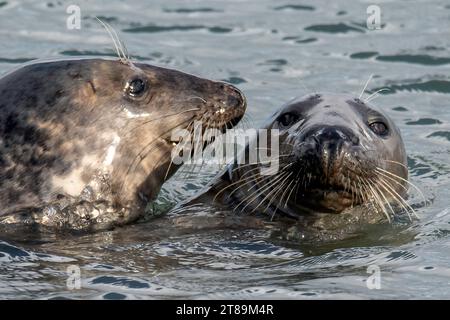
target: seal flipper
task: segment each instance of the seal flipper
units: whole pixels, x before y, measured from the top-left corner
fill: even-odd
[[[23,208],[19,211],[8,214],[0,217],[0,224],[13,226],[16,225],[25,225],[33,227],[41,227],[63,231],[79,231],[86,232],[112,229],[117,226],[124,225],[130,222],[138,219],[141,215],[138,210],[134,210],[130,208],[114,207],[104,201],[91,202],[83,200],[69,204],[68,201],[62,201],[49,204],[39,208],[35,207]]]

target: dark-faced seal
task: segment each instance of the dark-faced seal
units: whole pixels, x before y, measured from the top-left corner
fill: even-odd
[[[171,131],[177,129],[192,129],[194,121],[200,121],[204,126],[224,130],[236,124],[244,114],[246,103],[243,94],[233,86],[225,83],[212,81],[177,71],[139,63],[134,64],[126,60],[87,59],[31,63],[0,78],[0,223],[37,224],[57,228],[84,230],[109,228],[134,221],[143,214],[145,205],[157,195],[164,180],[172,175],[179,166],[171,164],[171,152],[177,142],[171,140]]]
[[[286,104],[270,118],[265,128],[270,133],[271,129],[278,129],[279,155],[273,155],[279,163],[279,167],[270,172],[261,173],[264,163],[235,163],[228,166],[225,172],[217,177],[202,195],[196,197],[190,203],[209,203],[214,200],[216,204],[224,205],[236,212],[264,214],[273,219],[280,217],[289,217],[307,224],[318,224],[318,217],[326,217],[329,227],[338,225],[334,217],[350,212],[350,223],[366,220],[391,219],[397,208],[401,208],[410,214],[412,209],[405,200],[408,187],[408,174],[406,153],[399,130],[390,118],[368,103],[352,96],[332,94],[313,94],[296,99]],[[364,206],[356,218],[349,209]],[[256,152],[247,146],[244,152],[247,159],[249,153]],[[368,215],[374,211],[382,215]],[[321,228],[328,227],[322,223]]]

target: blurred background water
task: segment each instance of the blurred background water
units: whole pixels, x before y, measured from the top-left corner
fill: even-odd
[[[331,1],[320,0],[290,1],[242,0],[202,1],[20,1],[0,1],[0,75],[31,59],[67,56],[100,55],[114,56],[111,41],[94,17],[98,16],[112,25],[119,33],[134,58],[149,63],[178,69],[208,78],[229,81],[244,91],[248,99],[250,117],[256,126],[290,98],[311,92],[326,91],[359,94],[370,74],[374,76],[368,87],[369,92],[382,87],[390,88],[373,102],[390,115],[401,129],[408,153],[411,179],[432,203],[416,211],[421,219],[405,229],[387,228],[374,230],[363,239],[313,246],[297,242],[289,243],[271,240],[264,232],[252,230],[210,230],[202,232],[177,233],[160,223],[153,221],[112,231],[83,236],[50,235],[34,237],[0,235],[0,299],[43,298],[139,299],[144,298],[380,298],[450,298],[450,3],[446,1]],[[159,200],[186,198],[210,179],[211,173],[201,171],[187,178],[177,174],[166,184]],[[366,26],[366,7],[376,3],[381,9],[382,30],[368,30]],[[66,8],[72,4],[80,6],[82,18],[80,30],[68,30]],[[381,288],[370,290],[366,287],[368,265],[377,265],[381,272]],[[67,267],[77,265],[81,273],[81,289],[69,290]]]

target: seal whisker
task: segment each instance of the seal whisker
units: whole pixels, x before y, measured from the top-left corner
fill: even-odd
[[[207,123],[205,127],[206,135],[204,134],[200,137],[197,139],[200,140],[198,144],[199,144],[200,152],[202,152],[204,147],[205,143],[209,145],[211,144],[213,140],[213,136],[209,129],[215,127],[216,123],[215,120],[213,123],[209,118]],[[200,172],[204,165],[205,161],[205,160],[202,153],[201,161],[200,166],[196,166],[198,167],[198,172]],[[195,170],[195,165],[194,168],[193,173]]]
[[[114,34],[119,44],[119,48],[124,58],[125,62],[131,66],[133,66],[133,64],[130,59],[130,57],[127,49],[123,41],[121,40],[116,31],[112,26],[108,24],[108,25]]]
[[[250,213],[251,213],[255,212],[257,208],[272,196],[273,193],[278,191],[281,184],[282,186],[285,180],[287,178],[285,177],[290,175],[290,173],[284,173],[279,176],[277,183],[273,183],[269,189],[272,189],[266,194],[265,192],[261,192],[260,194],[255,196],[253,200],[249,200],[247,205],[253,202],[260,196],[264,196],[264,197],[259,203]],[[243,211],[245,208],[244,206]]]
[[[303,183],[298,183],[300,180],[300,173],[303,172],[303,168],[300,168],[300,169],[297,174],[295,178],[296,184],[295,182],[294,188],[296,188],[295,193],[295,202],[297,202],[298,190],[300,186]]]
[[[248,196],[243,199],[236,207],[237,208],[243,203],[248,200],[251,199],[253,200],[247,202],[247,203],[241,210],[241,212],[243,212],[247,206],[251,204],[253,202],[267,190],[274,186],[277,183],[283,178],[283,174],[280,173],[276,175],[276,177],[271,180],[268,185],[261,189],[257,189]]]
[[[253,176],[259,176],[259,173],[254,171],[260,171],[261,169],[261,167],[260,166],[256,166],[255,168],[248,170],[241,176],[240,175],[240,179],[244,178],[247,174],[252,173]],[[277,170],[275,168],[268,172],[268,175],[272,174],[276,174]]]
[[[285,206],[284,206],[286,209],[287,205],[287,204],[295,188],[292,188],[292,189],[286,199]]]
[[[290,183],[287,186],[281,196],[280,199],[279,203],[276,204],[276,207],[272,215],[270,220],[273,221],[274,215],[275,217],[276,212],[279,208],[279,204],[281,204],[282,206],[284,196],[288,193],[287,192],[292,184],[293,183],[295,182],[296,183],[299,181],[297,180],[292,179]],[[293,188],[294,190],[295,186],[295,184]],[[270,207],[270,204],[269,205]]]
[[[202,120],[198,123],[194,124],[194,136],[195,140],[194,143],[194,150],[193,154],[194,154],[193,164],[189,173],[191,175],[195,174],[196,166],[198,165],[197,161],[201,161],[202,163],[199,165],[203,164],[203,159],[201,155],[200,155],[200,159],[198,159],[198,155],[201,154],[203,149],[203,144],[201,140],[202,140],[203,136],[203,121],[202,123],[203,117]],[[197,134],[196,136],[195,132],[199,130],[202,134]]]
[[[191,161],[192,162],[188,165],[184,166],[184,168],[188,167],[187,171],[185,168],[182,172],[184,174],[183,178],[186,179],[191,177],[193,170],[193,166],[196,164]],[[190,137],[194,136],[195,134],[195,118],[193,118],[191,122],[188,124],[187,129],[189,131]],[[192,155],[196,156],[195,155],[195,149],[193,150],[191,149],[191,159],[192,161]],[[191,140],[191,148],[193,144]],[[195,147],[195,143],[194,146]]]
[[[356,184],[355,182],[356,195],[356,199],[358,199],[358,196],[363,202],[367,201],[365,199],[365,195],[363,194],[367,193],[367,192],[365,188],[361,183],[362,182],[358,181],[358,188],[356,188]]]
[[[365,102],[370,102],[379,92],[386,91],[390,91],[390,89],[386,87],[384,88],[382,88],[376,91],[367,97],[364,101]]]
[[[219,194],[220,194],[229,188],[235,185],[243,182],[243,180],[252,179],[250,178],[257,176],[255,175],[248,177],[244,179],[240,179],[234,182],[219,190],[215,195],[213,199],[213,202],[215,202]],[[252,181],[249,181],[240,186],[241,187],[246,184]],[[230,197],[231,195],[227,196]]]
[[[268,195],[265,196],[268,198],[263,200],[265,201],[261,201],[259,205],[263,204],[263,202],[268,201],[268,203],[266,207],[262,209],[261,213],[266,213],[269,208],[277,195],[284,190],[285,187],[288,182],[288,177],[285,176],[285,179],[282,181],[276,186],[273,189]]]
[[[362,178],[358,176],[357,179],[358,179],[359,187],[360,185],[363,189],[361,193],[360,191],[360,195],[363,200],[363,201],[368,202],[367,195],[368,192],[365,186],[365,185],[361,179]]]
[[[378,190],[378,194],[381,195],[384,200],[386,205],[388,206],[391,212],[393,217],[395,217],[395,212],[392,207],[389,201],[384,194],[380,189],[379,187],[380,185],[378,183],[374,183],[374,187]],[[382,184],[381,186],[386,190],[387,190]]]
[[[367,87],[373,76],[373,74],[370,74],[370,75],[363,88],[359,96],[359,98],[360,100],[363,95]]]
[[[259,170],[261,170],[261,167],[255,164],[249,164],[244,166],[246,167],[244,168],[248,168],[247,167],[252,165],[256,167],[249,170],[246,170],[243,175],[240,176],[240,178],[246,177],[244,176],[250,173],[254,173],[254,171]],[[234,173],[236,169],[237,170],[241,168],[236,168],[232,170],[232,173]]]
[[[365,185],[367,193],[372,195],[372,200],[375,200],[373,201],[368,201],[374,203],[374,205],[379,207],[382,209],[383,213],[387,218],[390,223],[390,217],[381,201],[381,204],[380,201],[381,200],[376,194],[374,190],[367,179],[361,179],[360,181]]]
[[[173,162],[172,159],[169,163],[168,167],[164,176],[163,182],[164,181],[166,181],[171,168],[171,166]]]
[[[382,180],[379,180],[380,182],[381,183],[391,190],[398,198],[401,202],[405,204],[411,212],[412,213],[418,218],[417,214],[416,214],[414,209],[408,204],[406,200],[393,189],[392,186]],[[407,213],[410,219],[412,220],[409,212],[407,210]]]
[[[376,200],[377,205],[381,208],[384,214],[388,220],[389,223],[391,223],[391,218],[388,213],[379,195],[373,187],[369,184],[368,185],[369,187],[372,192],[372,194]]]
[[[353,191],[358,189],[357,188],[356,183],[355,181],[351,182],[353,183],[354,187],[354,190],[353,190],[353,188],[350,188],[352,196],[351,208],[352,206],[353,208],[355,200],[357,200],[357,194]]]
[[[207,102],[205,99],[199,96],[190,96],[192,97],[188,97],[186,100],[188,101],[194,99],[198,99],[202,101],[202,102],[206,104]]]
[[[164,152],[163,152],[158,161],[153,165],[152,170],[153,172],[153,169],[157,168],[160,163],[164,160],[167,154],[171,152],[172,151],[166,151]],[[168,168],[164,177],[164,181],[166,181],[168,174],[169,171],[172,163],[170,160]]]
[[[240,186],[236,188],[231,191],[227,198],[229,198],[237,191],[247,185],[254,183],[254,185],[253,186],[248,188],[247,191],[247,192],[257,185],[257,181],[260,180],[259,183],[260,183],[272,177],[269,177],[269,176],[262,178],[260,175],[256,174],[246,179],[251,179]],[[238,206],[239,208],[240,202],[236,207],[235,209],[237,209]],[[256,193],[258,191],[257,189]]]
[[[178,116],[181,114],[183,114],[189,112],[198,111],[201,109],[199,108],[194,108],[186,110],[176,113],[169,114],[159,117],[150,120],[146,120],[140,123],[136,126],[130,129],[127,134],[129,135],[134,131],[138,129],[147,124],[163,119],[174,116]]]
[[[294,181],[293,179],[287,180],[291,177],[289,176],[279,185],[278,190],[272,197],[272,198],[264,210],[264,212],[266,212],[277,196],[282,190],[284,192],[281,194],[284,194],[289,187]],[[290,175],[293,173],[291,171]],[[277,204],[276,207],[278,208]],[[271,220],[273,219],[272,217]]]
[[[125,63],[126,61],[126,57],[122,57],[121,53],[123,52],[120,50],[115,37],[110,29],[110,25],[97,17],[96,18],[102,25],[108,33],[111,39],[112,40],[118,56],[121,62]]]
[[[160,140],[163,136],[171,131],[177,127],[182,125],[186,123],[192,119],[189,119],[182,121],[163,133],[154,139],[153,139],[142,148],[133,159],[128,169],[125,174],[125,176],[121,185],[121,189],[126,182],[128,177],[132,170],[135,170],[139,165],[153,149],[156,146],[154,146],[147,151],[144,151],[148,148],[157,142],[161,142],[161,140]]]
[[[252,176],[250,176],[255,178],[250,181],[251,182],[255,182],[255,184],[247,189],[247,191],[249,191],[258,186],[256,182],[262,183],[261,182],[265,181],[274,176],[276,177],[277,175],[282,173],[282,169],[278,172],[274,171],[275,174],[273,175],[268,174],[268,175],[262,177],[257,173],[256,173]],[[230,196],[236,191],[240,188],[236,188],[238,189],[232,191],[230,194]],[[256,169],[260,169],[259,167]],[[259,180],[261,181],[258,181]]]
[[[407,166],[397,161],[389,160],[385,159],[381,159],[379,160],[383,161],[399,165],[406,169],[407,171],[409,170]]]
[[[267,160],[263,161],[260,160],[256,163],[250,163],[238,166],[238,167],[233,169],[232,171],[233,173],[238,170],[251,166],[258,166],[258,167],[251,170],[259,169],[261,168],[257,165],[262,164],[269,163],[275,160],[279,160],[283,157],[288,157],[293,155],[289,154],[282,154],[284,155],[279,155],[278,158],[274,159]],[[265,148],[261,148],[262,151]]]
[[[404,185],[402,184],[397,180],[392,177],[385,174],[383,172],[377,171],[382,177],[386,178],[395,183],[403,189],[403,190],[408,191],[408,188]]]
[[[365,100],[366,103],[367,101],[367,103],[379,97],[380,94],[376,92],[376,93],[372,95],[370,99]]]
[[[379,167],[378,167],[375,169],[379,172],[381,171],[399,180],[404,182],[411,186],[421,195],[425,202],[426,205],[428,202],[425,197],[423,193],[416,185],[409,181],[393,173],[383,169]]]
[[[401,200],[402,199],[400,196],[400,198],[393,194],[386,186],[382,184],[381,187],[388,192],[391,197],[395,200],[398,205],[400,205],[404,212],[406,212],[411,221],[412,221],[411,217],[408,210],[405,206]]]
[[[244,180],[249,180],[240,186],[231,191],[231,193],[227,197],[231,197],[233,193],[234,193],[241,188],[250,183],[255,182],[254,186],[249,188],[247,191],[249,191],[256,186],[256,181],[260,179],[259,183],[260,183],[274,176],[269,175],[262,177],[257,173],[255,174],[243,179],[243,175],[240,179],[224,188],[217,193],[215,198],[213,199],[216,199],[217,195],[225,190],[229,187],[233,185],[235,185],[243,181]],[[275,177],[280,174],[282,173],[282,171],[286,168],[282,168],[279,172],[275,174]],[[251,170],[259,169],[261,169],[258,167]]]
[[[253,212],[262,204],[273,194],[278,192],[282,187],[287,179],[292,175],[292,172],[288,172],[281,176],[284,178],[284,179],[280,182],[278,186],[268,193],[260,202],[251,212]],[[269,202],[269,206],[270,204],[272,202]]]

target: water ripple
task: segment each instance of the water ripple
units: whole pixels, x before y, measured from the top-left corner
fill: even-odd
[[[354,26],[349,25],[345,23],[339,23],[337,24],[322,24],[312,25],[304,28],[305,31],[308,31],[321,32],[334,34],[339,33],[346,33],[353,32],[362,33],[366,32],[362,28]]]
[[[206,30],[212,33],[230,33],[234,29],[226,27],[216,26],[207,27],[202,25],[174,25],[170,26],[152,25],[148,25],[144,26],[128,28],[122,30],[123,32],[136,33],[152,33],[169,32],[178,31],[185,32],[199,30]]]
[[[447,94],[450,93],[450,81],[444,80],[428,80],[430,81],[412,83],[404,84],[394,84],[381,87],[370,90],[371,93],[384,88],[389,89],[380,93],[384,95],[396,93],[397,92],[406,91],[415,92],[413,91],[422,92],[434,92],[443,93]]]

